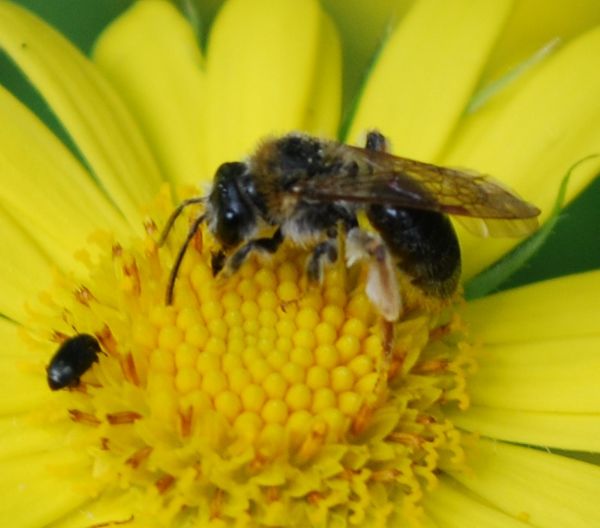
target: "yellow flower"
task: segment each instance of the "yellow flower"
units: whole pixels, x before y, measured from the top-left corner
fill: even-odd
[[[90,62],[43,22],[10,3],[0,3],[0,44],[43,95],[75,145],[76,157],[6,90],[0,88],[0,230],[3,236],[1,319],[3,388],[0,392],[1,523],[6,526],[403,526],[596,526],[600,521],[595,501],[600,484],[599,467],[550,450],[600,453],[598,369],[600,270],[540,283],[467,303],[432,303],[400,277],[407,310],[394,329],[390,365],[385,361],[386,333],[364,293],[363,269],[336,263],[326,272],[322,287],[308,287],[303,271],[306,252],[288,243],[268,262],[252,258],[231,278],[212,278],[209,258],[216,245],[204,228],[193,241],[178,278],[174,306],[163,304],[172,259],[186,234],[185,221],[179,221],[164,248],[157,248],[157,235],[174,205],[168,187],[185,197],[211,177],[220,162],[244,158],[263,136],[297,130],[334,138],[340,125],[341,49],[333,23],[316,2],[227,0],[213,23],[205,55],[197,46],[191,27],[168,1],[142,0],[104,31]],[[600,150],[599,16],[568,22],[561,12],[547,22],[564,40],[545,54],[533,54],[553,38],[540,29],[533,38],[522,11],[509,1],[484,2],[419,0],[408,9],[389,36],[365,86],[349,128],[348,141],[357,144],[365,130],[377,127],[387,135],[398,154],[491,172],[540,206],[547,216],[563,175],[575,161]],[[76,333],[95,334],[103,350],[77,389],[51,392],[44,369],[61,342]],[[503,255],[515,241],[477,240],[459,230],[466,279]],[[570,181],[569,198],[584,188],[599,168],[597,158],[577,168]],[[506,73],[524,62],[518,76]]]

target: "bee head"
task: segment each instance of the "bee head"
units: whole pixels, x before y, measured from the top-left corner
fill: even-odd
[[[255,209],[244,187],[244,177],[248,170],[247,164],[238,162],[223,163],[218,169],[215,178],[213,187],[209,197],[210,215],[209,225],[213,233],[220,243],[226,248],[237,246],[256,225],[256,214]]]

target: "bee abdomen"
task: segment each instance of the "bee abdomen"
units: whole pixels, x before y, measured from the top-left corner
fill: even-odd
[[[408,209],[383,205],[370,205],[367,210],[367,216],[372,226],[378,231],[401,268],[413,278],[413,283],[427,294],[443,298],[447,298],[455,292],[459,282],[461,266],[460,248],[456,234],[448,217],[437,212],[415,209]]]

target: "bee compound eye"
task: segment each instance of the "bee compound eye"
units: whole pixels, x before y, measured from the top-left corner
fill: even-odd
[[[228,163],[222,165],[218,170],[214,186],[210,199],[213,210],[216,215],[215,230],[215,236],[224,247],[235,247],[244,239],[244,235],[251,229],[257,219],[249,197],[243,184],[242,177],[247,168],[243,163]]]
[[[216,228],[216,236],[223,246],[228,247],[232,247],[236,246],[242,241],[244,228],[246,223],[246,218],[248,215],[243,211],[244,207],[238,208],[228,208],[219,215]]]

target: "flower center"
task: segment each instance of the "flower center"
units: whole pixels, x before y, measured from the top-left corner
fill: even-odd
[[[423,489],[434,484],[438,470],[460,466],[463,457],[459,434],[443,416],[446,405],[466,406],[465,375],[473,360],[459,319],[450,307],[422,298],[401,279],[408,296],[404,315],[390,330],[380,319],[364,294],[365,271],[360,265],[347,270],[342,261],[327,268],[322,286],[308,283],[304,273],[306,251],[286,244],[268,261],[250,257],[235,275],[214,278],[210,266],[212,243],[207,232],[199,232],[189,248],[176,282],[173,306],[164,305],[165,290],[174,255],[186,233],[183,219],[171,234],[166,248],[157,249],[155,224],[148,222],[148,236],[129,245],[99,236],[102,256],[90,268],[89,280],[62,283],[53,295],[49,310],[34,321],[42,336],[52,335],[57,342],[76,331],[96,336],[102,349],[99,359],[82,377],[78,388],[47,394],[56,412],[46,419],[66,422],[65,439],[85,446],[90,454],[90,495],[122,488],[132,491],[134,518],[163,525],[193,518],[203,523],[220,518],[226,525],[243,520],[251,526],[327,525],[335,520],[347,524],[387,525],[392,519],[417,516]],[[157,217],[169,214],[165,205]],[[46,364],[49,356],[47,345],[43,351]]]

